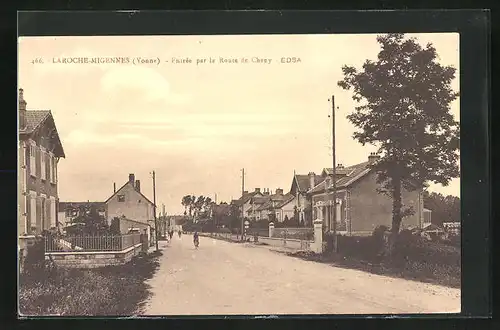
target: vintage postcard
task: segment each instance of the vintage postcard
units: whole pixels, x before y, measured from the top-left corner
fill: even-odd
[[[460,313],[461,307],[459,72],[459,35],[455,33],[416,34],[360,34],[20,37],[18,43],[19,146],[18,189],[19,316],[235,315]]]

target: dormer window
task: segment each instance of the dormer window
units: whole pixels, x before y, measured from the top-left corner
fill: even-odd
[[[119,202],[125,202],[125,195],[117,195],[118,201]]]

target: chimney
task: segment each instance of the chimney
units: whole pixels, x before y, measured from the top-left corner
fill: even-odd
[[[311,190],[315,185],[315,178],[316,174],[313,172],[309,172],[308,177],[309,175],[309,184]]]
[[[26,108],[27,102],[24,100],[23,89],[19,89],[19,128],[21,129],[25,129],[26,127]]]
[[[337,167],[337,169],[343,169],[344,168],[343,164],[338,164]]]
[[[368,161],[370,165],[373,164],[380,159],[380,156],[379,156],[372,152],[368,158]]]
[[[283,189],[279,188],[276,189],[276,194],[279,195],[283,195]]]
[[[255,188],[255,191],[256,193],[260,193],[260,188]]]
[[[140,180],[136,180],[135,183],[135,187],[138,192],[141,192],[140,185]]]
[[[113,183],[114,193],[116,193],[116,183],[115,182]]]
[[[135,176],[132,172],[130,175],[129,173],[129,183],[131,183],[134,187],[135,181]]]

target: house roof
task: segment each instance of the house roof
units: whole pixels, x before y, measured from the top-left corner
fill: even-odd
[[[128,184],[132,184],[128,181],[114,193],[104,202],[106,204],[116,195]],[[151,201],[143,194],[139,191],[133,186],[132,186],[134,191],[135,191],[141,196],[149,203],[152,205],[154,205],[155,204]]]
[[[255,210],[257,211],[261,211],[266,210],[272,208],[272,203],[270,200],[261,205]]]
[[[59,210],[65,210],[69,208],[77,208],[81,206],[85,206],[88,205],[93,206],[97,208],[100,208],[105,207],[105,203],[103,202],[59,202]]]
[[[19,127],[19,136],[28,136],[34,133],[41,127],[43,123],[51,121],[54,128],[54,133],[52,137],[55,139],[57,147],[54,151],[56,156],[65,158],[65,155],[59,135],[58,135],[54,119],[50,110],[25,110],[26,126],[23,128]]]
[[[296,197],[289,193],[284,196],[286,197],[283,201],[277,205],[276,206],[275,208],[281,208],[286,205],[290,202]]]
[[[369,162],[365,162],[347,167],[344,168],[346,174],[336,179],[336,184],[337,188],[345,188],[351,185],[363,177],[371,171],[371,167],[369,166]],[[321,182],[307,192],[310,193],[324,192],[326,188],[326,178],[323,178]],[[322,173],[330,174],[334,173],[332,169],[325,168]]]
[[[247,193],[242,196],[242,197],[238,199],[242,205],[243,204],[244,204],[252,199],[252,197],[256,196],[257,195],[261,195],[263,194],[257,191],[252,191],[254,192]]]
[[[256,204],[263,204],[268,201],[270,200],[270,196],[255,196],[251,198],[251,203]]]
[[[310,188],[310,182],[309,175],[305,175],[295,174],[293,179],[292,188],[294,183],[298,186],[298,191],[302,193],[307,192]],[[314,185],[316,185],[320,183],[323,179],[321,176],[315,174],[314,179]]]
[[[239,199],[233,199],[231,202],[232,205],[236,205],[238,206],[243,204],[241,200]]]

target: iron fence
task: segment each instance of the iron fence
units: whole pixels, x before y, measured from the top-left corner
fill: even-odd
[[[45,237],[45,251],[48,252],[77,251],[122,251],[135,245],[141,243],[140,233],[133,233],[132,234],[116,235],[96,235],[60,236],[49,236]]]

